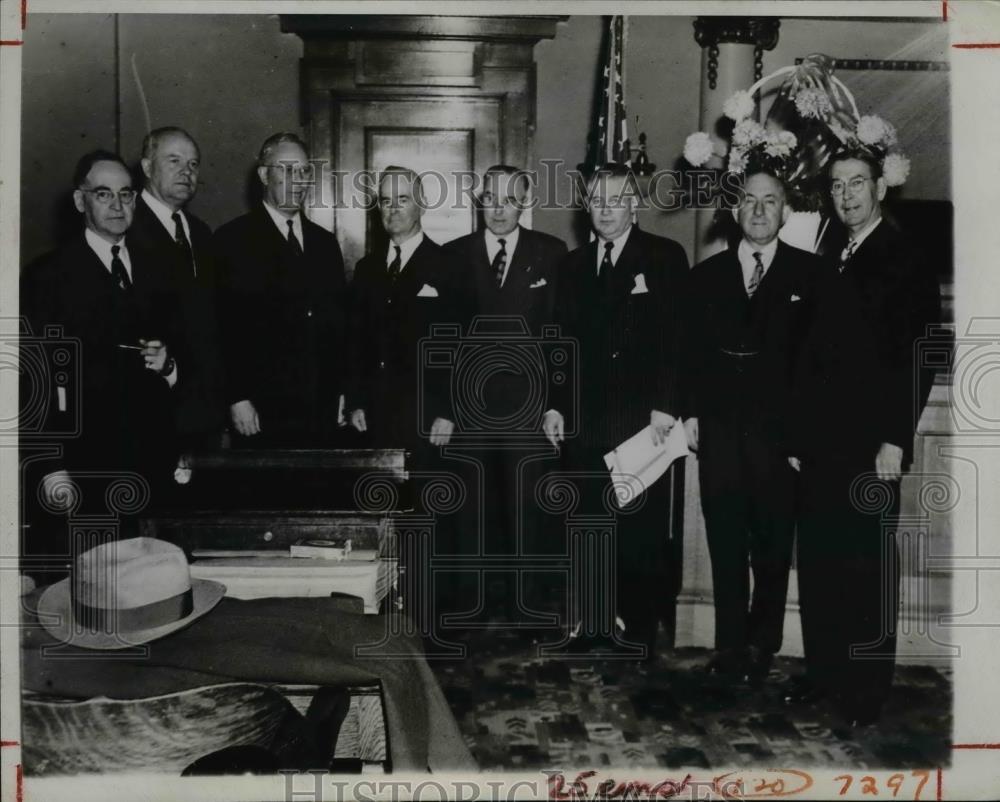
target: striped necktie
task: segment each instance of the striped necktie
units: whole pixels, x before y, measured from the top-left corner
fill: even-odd
[[[839,272],[842,273],[845,269],[849,260],[851,259],[858,245],[857,241],[851,239],[842,252],[839,268]]]
[[[132,286],[128,273],[123,261],[119,256],[120,246],[115,245],[111,247],[112,258],[111,265],[112,276],[121,289],[126,290],[130,290]]]
[[[762,253],[756,250],[753,254],[755,262],[755,266],[746,289],[748,299],[753,297],[759,286],[764,275],[764,265],[762,259]]]
[[[507,252],[505,247],[506,241],[504,238],[497,238],[500,248],[492,262],[491,268],[494,274],[497,288],[502,288],[507,261]]]

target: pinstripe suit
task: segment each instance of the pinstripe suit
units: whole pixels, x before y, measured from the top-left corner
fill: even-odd
[[[679,415],[680,391],[678,384],[678,331],[684,300],[689,261],[679,243],[643,231],[633,226],[607,281],[598,280],[598,244],[597,240],[570,253],[561,267],[555,314],[564,334],[578,341],[578,373],[572,386],[552,387],[552,406],[566,416],[565,456],[568,470],[606,473],[602,455],[649,424],[652,409]],[[678,466],[646,491],[644,500],[616,515],[618,611],[626,623],[628,638],[638,637],[655,624],[661,611],[672,625],[673,604],[679,591],[680,547],[678,520],[671,518],[671,494],[684,468]],[[608,482],[584,481],[582,510],[600,513]],[[653,609],[649,598],[665,599],[666,610]],[[578,393],[579,417],[573,417],[573,392]],[[644,284],[648,292],[636,293],[635,288]],[[668,586],[663,588],[664,572],[668,573]]]

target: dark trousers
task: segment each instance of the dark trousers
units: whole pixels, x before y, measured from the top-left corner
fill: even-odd
[[[899,483],[880,482],[871,475],[874,460],[803,465],[798,548],[798,573],[803,637],[809,678],[819,687],[839,698],[849,714],[877,714],[889,693],[894,672],[900,577],[899,557],[894,530],[899,508]]]
[[[570,474],[579,492],[580,504],[568,519],[568,530],[607,527],[613,530],[615,565],[615,591],[612,604],[605,604],[603,599],[595,598],[596,610],[610,610],[625,621],[627,639],[639,642],[655,633],[656,624],[662,620],[672,642],[674,632],[677,600],[681,585],[683,553],[682,548],[682,516],[684,492],[684,462],[678,461],[637,499],[620,508],[615,504],[615,492],[601,454],[591,450],[586,457],[579,454],[569,460],[570,467],[584,473]],[[606,586],[605,577],[594,576],[597,587]],[[583,588],[584,593],[592,593],[595,587]]]
[[[533,443],[522,438],[510,442],[478,446],[471,444],[452,445],[443,450],[445,459],[464,480],[468,495],[456,522],[458,538],[451,545],[458,558],[452,584],[454,592],[452,599],[456,607],[471,612],[482,606],[475,618],[499,617],[510,622],[523,620],[528,613],[524,606],[534,609],[546,595],[541,585],[545,580],[532,565],[532,556],[551,551],[541,537],[540,512],[535,496],[538,479],[555,460],[554,449],[540,437]]]
[[[709,419],[700,421],[700,487],[712,568],[715,611],[715,644],[717,649],[742,649],[752,645],[765,652],[775,653],[781,647],[788,580],[794,535],[794,503],[795,473],[773,442],[762,432],[742,423]],[[750,571],[754,576],[751,596]]]

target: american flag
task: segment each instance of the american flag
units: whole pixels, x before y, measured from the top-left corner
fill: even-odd
[[[628,138],[626,116],[624,101],[624,58],[625,18],[619,15],[611,16],[608,52],[602,76],[603,92],[601,98],[597,126],[598,142],[596,164],[611,162],[625,164],[630,161],[630,146]]]

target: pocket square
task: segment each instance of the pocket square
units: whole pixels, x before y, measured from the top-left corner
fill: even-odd
[[[801,300],[801,297],[796,294],[792,294],[790,298],[791,303],[792,302],[796,302]]]
[[[422,297],[429,298],[438,297],[439,294],[435,288],[425,283],[417,294],[417,297]]]
[[[537,281],[529,285],[529,289],[534,289],[543,287],[547,285],[547,282],[545,278],[542,278]]]
[[[648,293],[648,290],[643,273],[637,273],[634,278],[634,286],[630,294],[644,294]]]

